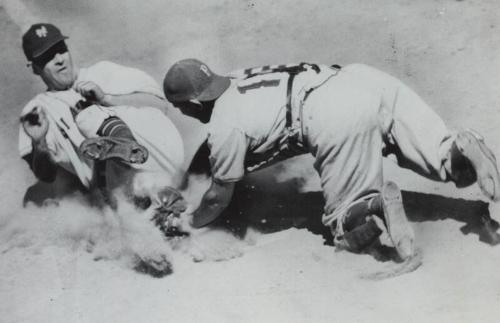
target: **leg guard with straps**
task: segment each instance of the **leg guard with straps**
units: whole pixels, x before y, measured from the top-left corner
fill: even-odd
[[[339,231],[340,234],[335,236],[335,246],[354,252],[360,252],[374,242],[380,235],[382,231],[377,225],[374,220],[369,218],[371,216],[379,216],[383,218],[382,200],[380,195],[373,196],[373,198],[356,202],[350,206],[345,215],[338,220],[341,227]]]
[[[348,210],[344,217],[339,219],[342,231],[341,235],[335,237],[335,244],[350,251],[359,252],[370,245],[379,237],[382,232],[382,228],[372,218],[376,216],[382,219],[385,228],[400,258],[404,260],[412,256],[414,252],[414,233],[407,219],[404,209],[400,190],[396,184],[392,182],[387,182],[384,185],[380,194],[370,199],[354,203]]]

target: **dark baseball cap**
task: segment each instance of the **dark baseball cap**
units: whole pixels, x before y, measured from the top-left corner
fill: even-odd
[[[210,101],[219,97],[230,85],[230,78],[218,75],[211,71],[206,64],[196,59],[184,59],[175,63],[167,72],[163,82],[164,92],[167,99],[172,102],[183,102],[195,99],[201,101]]]
[[[33,24],[23,36],[22,39],[22,44],[23,50],[28,60],[31,61],[36,58],[40,56],[56,44],[68,38],[67,36],[62,35],[61,31],[55,26],[49,23],[36,23],[38,24]]]

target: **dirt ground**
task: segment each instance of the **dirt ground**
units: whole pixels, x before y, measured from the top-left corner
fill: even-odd
[[[20,206],[25,189],[36,181],[17,153],[18,115],[24,104],[45,87],[28,69],[21,48],[21,35],[32,22],[53,22],[69,36],[68,45],[77,64],[84,66],[104,59],[143,69],[160,82],[170,65],[178,59],[193,57],[201,59],[221,73],[244,67],[301,61],[344,64],[362,62],[387,71],[410,85],[439,113],[451,128],[471,127],[481,132],[498,157],[500,153],[500,94],[500,3],[493,0],[364,1],[360,0],[270,1],[257,0],[115,1],[4,0],[0,2],[0,37],[1,41],[0,88],[0,181],[4,184],[0,198],[0,312],[1,322],[500,322],[500,256],[496,221],[490,222],[488,230],[481,221],[486,215],[500,222],[500,205],[485,203],[476,186],[460,190],[449,184],[435,183],[398,168],[388,160],[385,177],[397,181],[404,190],[405,206],[423,255],[423,266],[413,273],[384,281],[366,281],[359,276],[391,265],[372,256],[336,252],[319,224],[322,201],[310,158],[302,157],[250,177],[239,189],[228,218],[238,218],[252,227],[241,242],[221,232],[206,233],[206,244],[228,245],[230,260],[193,262],[191,252],[173,253],[174,274],[160,280],[135,273],[120,261],[119,247],[107,240],[98,251],[88,252],[88,235],[96,232],[101,220],[98,215],[69,199],[58,208],[24,209]],[[184,135],[188,160],[204,132],[200,125],[171,110],[169,114]],[[135,240],[134,248],[162,248],[152,237],[151,244]]]

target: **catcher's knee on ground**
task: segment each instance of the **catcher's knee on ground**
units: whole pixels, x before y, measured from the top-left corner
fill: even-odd
[[[352,252],[360,252],[377,240],[382,231],[377,225],[372,216],[381,216],[383,213],[380,194],[371,198],[357,201],[350,205],[345,213],[338,218],[334,223],[335,227],[334,232],[334,240],[335,246]]]
[[[377,240],[383,231],[386,230],[400,258],[404,260],[411,256],[414,252],[414,233],[406,217],[405,213],[400,189],[395,183],[390,181],[383,184],[381,193],[355,202],[350,205],[345,213],[337,219],[334,242],[336,246],[346,249],[353,252],[360,252]]]

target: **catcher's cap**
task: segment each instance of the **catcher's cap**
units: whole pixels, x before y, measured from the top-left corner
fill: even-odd
[[[195,59],[185,59],[175,63],[167,72],[163,82],[164,92],[167,99],[172,102],[183,102],[195,99],[201,101],[210,101],[217,98],[229,87],[230,83],[229,77],[220,76],[212,72],[207,65],[200,61]]]
[[[31,61],[44,53],[48,50],[53,46],[63,40],[69,37],[62,35],[61,31],[55,26],[51,24],[47,23],[38,23],[31,26],[22,37],[22,44],[23,50],[28,60]]]

